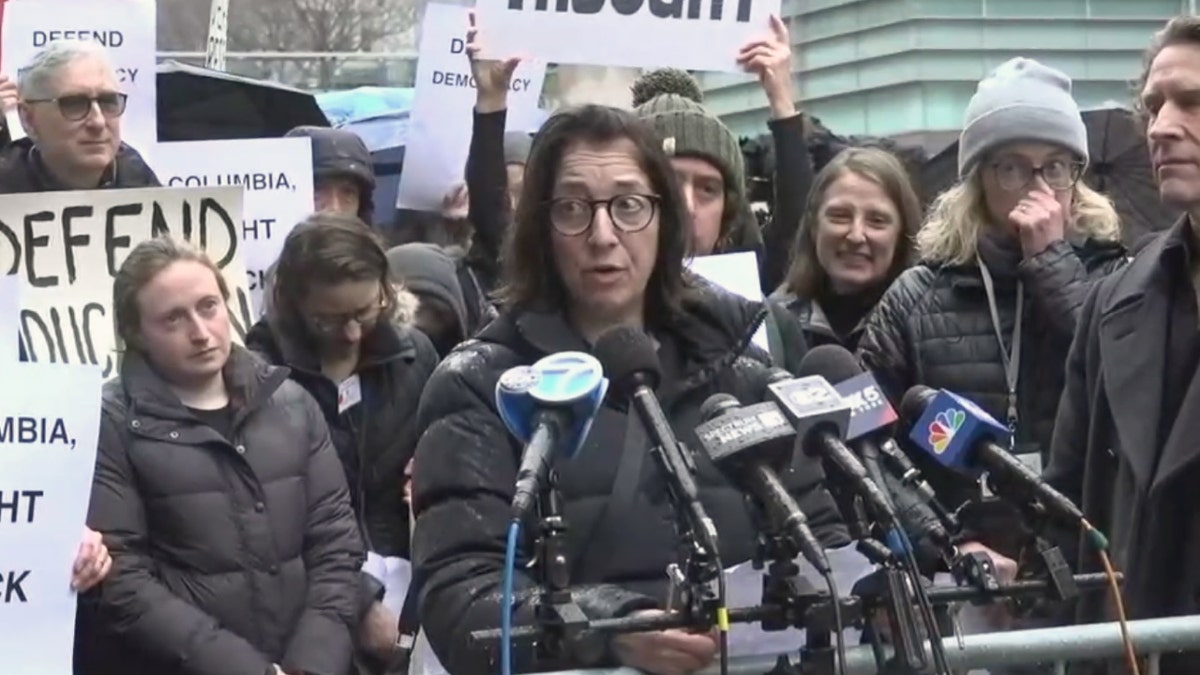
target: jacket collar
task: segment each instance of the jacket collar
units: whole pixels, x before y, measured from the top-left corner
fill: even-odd
[[[284,327],[267,318],[259,320],[246,335],[246,346],[270,355],[272,359],[294,370],[311,374],[321,373],[319,356],[310,341],[304,338],[299,331]],[[397,360],[414,360],[416,355],[416,345],[407,327],[399,327],[389,322],[381,322],[363,343],[358,371],[381,366]]]
[[[231,349],[230,356],[223,370],[223,375],[230,397],[231,404],[237,411],[237,420],[267,402],[288,376],[288,369],[270,366],[236,343]],[[140,353],[132,350],[125,353],[120,368],[120,381],[132,410],[164,419],[183,420],[193,417],[164,380]]]
[[[1191,237],[1189,220],[1185,217],[1148,244],[1114,279],[1115,286],[1099,310],[1098,338],[1102,378],[1107,398],[1111,403],[1113,426],[1122,452],[1126,455],[1139,490],[1148,490],[1152,483],[1159,484],[1165,476],[1153,476],[1157,459],[1162,393],[1161,381],[1165,366],[1165,345],[1170,307],[1170,276],[1164,266],[1186,246],[1185,237]]]

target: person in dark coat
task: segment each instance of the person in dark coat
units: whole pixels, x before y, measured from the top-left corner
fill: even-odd
[[[121,118],[125,110],[127,97],[119,88],[117,77],[104,47],[92,41],[57,40],[44,47],[19,74],[18,84],[20,121],[28,136],[0,148],[0,194],[120,188],[160,187],[160,181],[136,150],[121,141]]]
[[[466,302],[457,272],[462,256],[461,249],[445,248],[429,243],[411,243],[391,248],[386,254],[393,274],[416,299],[418,304],[415,314],[415,325],[433,341],[440,358],[444,358],[455,347],[476,333],[481,326],[471,324]]]
[[[566,349],[588,351],[602,333],[616,326],[640,327],[656,339],[665,375],[658,393],[675,435],[695,449],[701,404],[713,393],[730,393],[746,403],[763,401],[770,357],[750,343],[767,312],[762,304],[743,300],[683,271],[688,235],[687,212],[660,140],[630,113],[602,106],[586,106],[554,114],[535,138],[516,217],[506,245],[502,316],[440,363],[422,397],[418,423],[422,431],[413,471],[416,526],[414,541],[416,575],[422,579],[421,618],[434,652],[451,673],[473,675],[493,672],[486,650],[469,642],[470,631],[498,625],[505,533],[521,447],[507,433],[494,404],[496,382],[505,370]],[[578,456],[558,469],[566,519],[573,599],[591,619],[662,609],[667,589],[664,569],[677,558],[676,535],[658,475],[646,465],[647,446],[637,417],[620,411],[610,399],[601,410]],[[614,637],[609,649],[577,647],[563,663],[534,662],[526,647],[515,646],[514,671],[621,663],[653,673],[689,672],[709,664],[717,649],[711,636],[669,631]],[[720,533],[722,563],[732,565],[752,558],[756,539],[745,501],[707,459],[697,455],[699,494]],[[848,543],[848,534],[826,489],[819,461],[798,456],[799,466],[784,478],[823,544],[832,548]],[[516,623],[532,621],[530,595],[537,576],[518,570]]]
[[[335,214],[314,214],[289,232],[277,263],[275,297],[269,314],[251,328],[245,344],[273,364],[289,368],[291,378],[317,400],[346,475],[353,504],[369,550],[385,558],[409,558],[409,517],[403,491],[405,466],[412,457],[417,443],[416,412],[422,390],[439,359],[429,339],[413,326],[416,299],[394,281],[378,237],[355,217]],[[396,642],[397,617],[381,603],[382,588],[365,574],[362,596],[366,603],[358,641],[370,656],[381,663],[390,663]]]
[[[80,643],[91,651],[81,660],[85,673],[101,675],[279,675],[283,674],[346,675],[351,665],[359,572],[364,554],[344,475],[319,406],[302,387],[288,379],[288,369],[270,366],[232,341],[227,306],[229,290],[214,263],[187,245],[165,237],[140,243],[127,256],[113,282],[116,333],[126,347],[118,378],[105,384],[96,472],[87,523],[102,533],[114,559],[113,571],[100,587],[98,621]]]
[[[793,248],[792,262],[784,285],[769,297],[797,316],[809,347],[833,343],[855,352],[871,311],[890,284],[912,263],[915,234],[921,225],[922,207],[904,167],[892,154],[878,148],[848,148],[826,165],[814,180],[806,213]]]
[[[1200,125],[1194,116],[1190,85],[1200,74],[1200,17],[1177,17],[1153,38],[1140,80],[1140,105],[1162,200],[1187,214],[1167,230],[1146,241],[1128,266],[1100,282],[1084,303],[1066,363],[1065,385],[1058,413],[1046,479],[1080,506],[1090,522],[1108,536],[1114,567],[1124,573],[1123,593],[1129,620],[1200,614],[1200,519],[1195,504],[1200,467],[1197,443],[1200,403],[1200,335],[1197,302],[1200,286],[1196,263],[1200,254],[1200,176],[1195,169],[1200,156]],[[1114,605],[1107,594],[1085,594],[1078,606],[1078,622],[1115,621]],[[1193,653],[1163,654],[1159,672],[1167,675],[1200,673],[1200,656]],[[1081,545],[1075,560],[1079,572],[1102,572],[1099,556],[1091,545]],[[1072,549],[1079,540],[1077,531],[1065,541]]]
[[[314,126],[301,126],[292,129],[284,135],[288,138],[310,138],[312,145],[312,171],[314,183],[314,211],[343,213],[356,216],[365,223],[372,224],[374,207],[373,199],[376,182],[371,155],[363,140],[352,131]]]

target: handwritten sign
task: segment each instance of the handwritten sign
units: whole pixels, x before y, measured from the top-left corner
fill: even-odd
[[[4,365],[8,386],[0,387],[0,549],[6,551],[0,569],[0,651],[6,655],[7,671],[35,674],[71,673],[76,599],[70,591],[72,566],[84,527],[93,478],[100,421],[101,374],[99,368],[69,367],[44,364],[20,363]]]
[[[14,275],[0,276],[0,364],[5,364],[11,360],[17,360],[19,356],[18,325],[20,289],[20,278]]]
[[[310,138],[281,138],[161,143],[154,151],[153,162],[157,174],[165,185],[184,187],[240,186],[244,191],[244,209],[240,232],[242,243],[241,256],[247,271],[247,282],[253,307],[264,307],[262,296],[267,271],[278,257],[288,232],[313,211],[312,144]]]
[[[483,55],[488,58],[505,58],[528,53],[543,61],[566,64],[631,67],[674,67],[691,70],[741,72],[735,61],[738,52],[745,44],[770,32],[769,16],[781,13],[781,0],[477,0],[476,7],[481,31],[486,31]]]
[[[396,205],[400,208],[435,211],[440,209],[443,197],[455,185],[462,182],[471,137],[476,90],[469,62],[465,52],[469,8],[449,5],[430,4],[426,7],[420,40],[413,108],[410,115],[410,127]],[[535,131],[541,120],[538,102],[545,78],[545,62],[523,62],[516,70],[512,79],[508,101],[507,126],[508,130]]]
[[[106,47],[117,75],[120,89],[129,96],[126,109],[121,121],[122,139],[145,155],[157,141],[157,115],[156,56],[157,44],[155,3],[150,0],[21,0],[6,3],[0,33],[0,59],[9,75],[14,78],[48,43],[62,39],[78,39],[95,41]],[[15,112],[7,116],[14,140],[26,135]]]
[[[182,238],[203,249],[222,270],[231,290],[230,313],[237,337],[242,339],[254,320],[241,257],[242,189],[231,187],[195,189],[162,188],[0,195],[0,274],[19,274],[23,285],[19,324],[20,333],[29,361],[100,365],[106,377],[113,374],[116,365],[112,302],[112,280],[130,250],[139,242],[164,234]]]

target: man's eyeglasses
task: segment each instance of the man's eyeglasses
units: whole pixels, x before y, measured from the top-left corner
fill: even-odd
[[[1000,187],[1007,191],[1017,191],[1023,189],[1033,182],[1039,175],[1053,191],[1068,191],[1079,181],[1085,168],[1084,162],[1058,158],[1050,159],[1038,168],[1026,158],[1018,156],[1005,156],[992,162],[991,167]]]
[[[328,316],[314,315],[307,317],[307,321],[315,331],[326,335],[333,334],[345,329],[349,324],[354,323],[363,329],[368,328],[376,323],[386,306],[386,300],[381,298],[372,305],[356,312],[347,314]]]
[[[603,207],[616,228],[622,232],[629,233],[640,231],[649,225],[656,211],[660,198],[652,195],[632,194],[616,196],[606,200],[593,200],[578,198],[559,198],[549,200],[548,205],[550,221],[554,229],[565,236],[577,236],[585,233],[591,228],[598,208]]]
[[[120,117],[125,111],[128,97],[125,93],[112,92],[92,96],[81,94],[73,94],[47,99],[26,99],[26,103],[34,104],[41,103],[56,103],[62,116],[69,121],[80,121],[85,119],[91,114],[94,104],[98,107],[103,116],[110,119]]]

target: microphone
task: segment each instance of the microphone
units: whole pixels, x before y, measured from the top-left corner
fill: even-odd
[[[608,381],[597,358],[582,352],[561,352],[544,357],[531,366],[519,366],[505,371],[497,382],[495,397],[498,412],[509,432],[526,446],[518,469],[512,506],[513,520],[523,520],[532,510],[550,473],[551,465],[556,455],[561,453],[568,459],[574,457],[582,446],[607,391]]]
[[[846,434],[847,444],[859,457],[880,486],[877,466],[881,455],[885,456],[898,477],[901,484],[913,492],[899,491],[889,496],[894,508],[912,516],[921,522],[917,524],[922,533],[940,544],[950,540],[949,531],[959,529],[957,521],[938,500],[935,492],[903,450],[890,438],[890,434],[875,433],[897,421],[898,415],[878,385],[873,374],[865,370],[850,352],[836,345],[824,345],[815,348],[808,353],[821,363],[813,372],[822,374],[831,382],[836,382],[835,389],[853,407]],[[922,514],[923,502],[929,510]]]
[[[829,574],[831,569],[823,547],[808,526],[807,518],[778,475],[790,470],[793,459],[796,431],[774,402],[766,402],[743,407],[736,398],[728,394],[714,394],[703,403],[701,409],[702,422],[695,431],[703,450],[734,486],[744,493],[751,495],[762,507],[773,527],[787,536],[809,563],[823,575]]]
[[[822,376],[814,374],[768,384],[768,394],[793,425],[805,452],[810,455],[818,455],[832,463],[856,492],[862,496],[872,510],[891,527],[898,527],[898,520],[890,502],[880,489],[869,477],[864,466],[842,441],[850,421],[852,408]],[[817,348],[810,351],[802,360],[798,369],[802,372],[812,372],[822,367],[822,352]]]
[[[672,503],[683,512],[698,544],[708,547],[714,556],[719,553],[716,527],[701,504],[695,479],[696,467],[690,452],[677,440],[654,392],[661,379],[661,368],[654,341],[642,331],[626,327],[609,329],[597,339],[592,351],[613,381],[614,392],[622,400],[631,402],[653,446],[651,453],[655,458],[664,477]]]
[[[1084,524],[1084,515],[1067,497],[1050,486],[1035,472],[1005,449],[1011,438],[1010,430],[972,402],[948,391],[917,385],[906,392],[901,403],[901,417],[911,424],[910,439],[942,465],[959,472],[977,476],[985,470],[1010,481],[1038,499],[1051,512],[1069,524],[1077,526]]]

